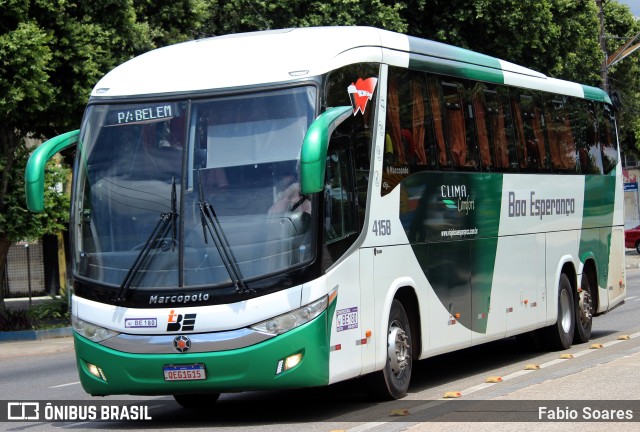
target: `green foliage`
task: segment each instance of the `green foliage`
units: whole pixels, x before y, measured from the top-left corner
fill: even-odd
[[[530,1],[504,0],[427,0],[410,2],[415,4],[404,9],[410,13],[417,10],[422,13],[403,16],[409,21],[409,33],[415,35],[464,47],[525,66],[559,78],[578,80],[588,84],[597,84],[601,55],[599,51],[597,11],[593,0],[552,0]]]
[[[15,311],[6,309],[8,310],[0,311],[0,331],[11,331],[32,330],[32,326],[26,311],[24,310],[17,310]]]
[[[16,28],[9,33],[0,34],[0,114],[4,124],[0,128],[12,132],[12,128],[22,129],[25,125],[37,120],[52,101],[56,91],[47,83],[52,55],[50,47],[51,37],[33,21],[19,22]]]
[[[69,306],[64,295],[60,297],[51,296],[51,299],[34,306],[27,310],[27,316],[33,328],[38,329],[52,328],[64,326],[68,326],[70,323],[70,313]]]
[[[45,191],[44,195],[45,209],[44,213],[32,213],[27,210],[25,204],[25,191],[23,178],[28,152],[22,141],[16,150],[14,161],[9,172],[5,172],[4,175],[12,186],[11,193],[5,195],[4,210],[0,215],[0,233],[13,242],[23,240],[36,240],[47,234],[54,234],[65,229],[69,214],[70,204],[68,191],[64,191],[70,175],[70,169],[57,163],[53,160],[48,163],[45,169]]]
[[[609,72],[609,83],[610,89],[618,94],[623,104],[622,108],[617,114],[620,139],[623,149],[639,151],[640,145],[640,50],[636,52],[611,68]],[[640,32],[640,22],[635,20],[629,10],[628,6],[612,1],[608,1],[604,3],[607,53],[611,56],[622,45]],[[640,39],[636,39],[635,43],[640,43]]]
[[[109,70],[133,56],[157,47],[189,38],[207,18],[204,0],[184,0],[153,2],[142,0],[0,0],[0,104],[0,218],[0,288],[3,286],[6,254],[11,241],[35,238],[64,229],[69,210],[68,196],[55,191],[52,185],[68,183],[68,170],[61,169],[52,164],[47,167],[45,202],[45,212],[37,215],[27,212],[24,201],[23,171],[28,153],[25,148],[24,137],[31,136],[37,138],[50,137],[78,128],[92,87]],[[3,305],[0,289],[0,311]]]
[[[53,328],[65,327],[70,325],[70,313],[69,306],[64,295],[60,297],[51,296],[51,298],[27,309],[13,310],[7,309],[0,312],[0,331],[8,331],[39,330]]]
[[[207,35],[218,35],[241,32],[294,27],[301,27],[335,25],[367,25],[405,33],[407,29],[406,22],[401,14],[405,7],[404,2],[388,2],[381,0],[281,0],[277,1],[267,0],[229,0],[225,1],[217,0],[210,0],[208,4],[208,13],[212,17],[202,29]]]
[[[150,46],[158,47],[185,41],[195,37],[201,30],[208,15],[207,8],[207,0],[159,0],[155,1],[141,0],[134,0],[134,7],[138,23],[146,36]]]

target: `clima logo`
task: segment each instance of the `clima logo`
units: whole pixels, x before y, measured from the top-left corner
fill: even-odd
[[[469,215],[469,211],[475,210],[475,200],[468,195],[466,185],[441,185],[440,189],[442,202],[448,209],[454,209],[460,212],[464,212]]]

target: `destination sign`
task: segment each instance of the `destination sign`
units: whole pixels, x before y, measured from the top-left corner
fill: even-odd
[[[133,123],[148,123],[170,119],[178,115],[176,104],[158,104],[154,105],[134,107],[109,112],[107,124],[112,126],[115,125],[121,125]]]

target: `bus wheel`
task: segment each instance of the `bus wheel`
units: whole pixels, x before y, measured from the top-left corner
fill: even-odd
[[[183,407],[189,409],[206,409],[211,407],[218,399],[220,395],[219,393],[212,393],[210,394],[179,394],[173,395],[176,402]]]
[[[394,299],[391,308],[389,318],[387,338],[387,359],[384,369],[372,376],[373,389],[376,395],[381,399],[386,400],[399,399],[405,396],[409,386],[412,369],[411,332],[409,322],[404,308],[399,300]]]
[[[585,273],[583,273],[581,281],[581,291],[578,296],[576,307],[576,328],[574,336],[574,342],[579,343],[584,343],[589,341],[592,327],[593,305],[593,299],[589,283],[589,279]]]
[[[558,316],[555,324],[545,328],[542,336],[545,344],[550,350],[561,350],[570,348],[573,341],[575,329],[575,317],[574,298],[570,281],[566,274],[562,273],[560,277],[558,296]]]

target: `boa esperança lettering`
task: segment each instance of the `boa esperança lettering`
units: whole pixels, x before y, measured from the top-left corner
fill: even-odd
[[[535,192],[531,191],[528,198],[521,199],[512,191],[508,191],[508,217],[517,217],[536,216],[541,219],[545,216],[558,215],[563,215],[568,216],[575,213],[575,198],[537,198]]]

